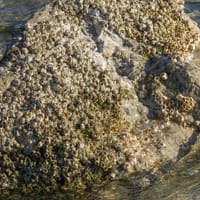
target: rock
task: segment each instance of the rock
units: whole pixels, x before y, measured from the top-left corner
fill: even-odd
[[[162,2],[155,0],[150,3],[146,1],[125,1],[118,2],[114,0],[108,2],[102,1],[94,2],[89,0],[79,1],[54,0],[42,11],[36,14],[26,25],[23,40],[12,46],[7,55],[7,60],[3,65],[0,75],[0,84],[3,76],[12,75],[12,80],[8,79],[0,94],[0,131],[1,135],[0,144],[0,184],[3,189],[23,188],[27,190],[44,189],[55,189],[60,186],[64,189],[77,188],[85,188],[97,183],[101,183],[109,179],[121,178],[144,171],[155,170],[168,161],[174,161],[178,157],[181,146],[187,142],[198,127],[192,120],[185,120],[194,116],[194,120],[199,120],[198,108],[199,101],[192,91],[195,80],[191,80],[185,64],[174,60],[190,51],[189,45],[194,44],[198,35],[184,18],[180,6],[183,2],[166,1]],[[191,104],[186,110],[181,109],[186,105]],[[176,97],[180,92],[182,99]],[[149,59],[157,57],[156,61]],[[164,73],[167,79],[162,79]]]

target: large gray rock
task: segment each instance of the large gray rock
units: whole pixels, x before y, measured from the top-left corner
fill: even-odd
[[[199,72],[189,72],[186,64],[174,62],[193,48],[194,42],[199,38],[183,17],[182,6],[184,2],[170,1],[120,1],[75,1],[55,0],[26,24],[23,41],[15,44],[7,54],[7,60],[1,69],[0,76],[0,135],[0,182],[1,188],[14,188],[23,187],[27,189],[45,188],[49,189],[61,186],[66,189],[73,188],[83,188],[110,179],[124,178],[128,175],[150,170],[156,170],[163,164],[181,157],[189,149],[182,148],[198,128],[199,87],[197,77],[192,75]],[[168,59],[170,54],[172,60]]]

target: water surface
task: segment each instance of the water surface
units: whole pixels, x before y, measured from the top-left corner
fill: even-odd
[[[13,41],[20,38],[17,37],[20,37],[20,33],[23,29],[24,23],[33,15],[35,11],[41,8],[48,2],[50,2],[50,0],[0,0],[0,60],[2,59],[7,48],[9,48]]]

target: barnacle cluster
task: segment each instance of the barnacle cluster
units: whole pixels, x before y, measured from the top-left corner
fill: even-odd
[[[4,73],[10,73],[12,78],[2,89],[0,99],[0,120],[1,136],[0,157],[1,185],[9,185],[18,182],[22,184],[46,184],[53,187],[57,183],[72,187],[79,186],[95,181],[102,180],[111,168],[115,166],[118,158],[114,150],[112,154],[107,146],[109,135],[122,132],[129,129],[129,123],[123,116],[121,105],[121,100],[129,98],[131,93],[124,87],[120,85],[119,77],[111,75],[114,73],[109,65],[103,70],[100,65],[95,59],[94,53],[96,46],[87,33],[82,32],[84,22],[79,16],[73,16],[74,11],[70,14],[67,9],[63,12],[59,7],[61,1],[55,1],[52,5],[52,9],[47,15],[48,21],[45,19],[35,23],[28,23],[24,35],[24,42],[14,45],[8,54],[9,61],[5,63],[6,67],[3,68]],[[69,9],[76,9],[76,5],[71,3]],[[51,12],[56,13],[51,16]]]
[[[148,85],[149,95],[152,100],[153,104],[152,109],[157,118],[167,121],[171,120],[180,123],[178,124],[186,125],[185,121],[185,116],[192,114],[196,105],[197,105],[197,101],[191,96],[190,91],[192,87],[190,82],[186,79],[180,79],[179,81],[179,76],[185,76],[180,72],[183,71],[182,66],[176,69],[176,63],[172,63],[170,60],[167,64],[162,65],[163,69],[159,65],[154,69],[154,76],[153,71],[148,75],[149,79],[146,84]],[[185,88],[182,92],[181,87]],[[161,70],[158,72],[155,70]],[[168,74],[165,72],[167,70]],[[182,93],[185,92],[185,94]]]
[[[153,95],[154,100],[156,104],[156,106],[155,111],[158,117],[166,120],[170,120],[171,119],[176,121],[180,123],[183,123],[184,121],[184,115],[188,114],[188,113],[192,112],[196,104],[196,102],[192,97],[188,96],[184,96],[181,94],[179,94],[175,97],[177,98],[169,98],[164,95],[164,94],[155,92]]]
[[[180,55],[184,52],[191,51],[194,43],[198,37],[196,33],[192,32],[187,20],[183,18],[183,7],[184,1],[175,1],[171,0],[167,1],[153,1],[149,2],[144,0],[145,1],[128,1],[130,0],[122,1],[113,0],[111,1],[104,1],[84,0],[84,4],[78,3],[83,7],[83,11],[85,15],[91,11],[90,7],[97,9],[103,18],[108,23],[105,25],[109,26],[119,34],[127,39],[130,43],[136,39],[139,44],[138,49],[139,47],[141,53],[146,55],[163,54]]]
[[[181,112],[185,112],[187,113],[191,111],[192,111],[192,110],[194,107],[196,103],[196,102],[192,97],[181,95],[183,94],[178,94],[176,97],[176,98],[178,102],[179,107],[178,107]]]

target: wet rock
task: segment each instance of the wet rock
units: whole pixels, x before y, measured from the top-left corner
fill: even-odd
[[[149,2],[145,1],[126,2],[106,1],[93,2],[89,0],[83,1],[75,1],[55,0],[42,11],[36,14],[34,18],[27,22],[22,41],[12,47],[7,54],[8,60],[3,63],[0,80],[4,86],[0,94],[0,130],[1,136],[0,145],[0,183],[3,188],[14,188],[21,187],[30,190],[35,188],[52,190],[59,187],[63,189],[76,188],[85,188],[97,183],[101,183],[109,179],[121,178],[144,171],[159,169],[159,165],[178,159],[180,147],[188,141],[198,127],[191,119],[199,120],[198,107],[199,101],[192,91],[194,81],[190,79],[191,74],[187,72],[186,63],[177,61],[179,56],[188,53],[190,44],[194,45],[198,35],[184,18],[180,6],[183,2],[178,3],[173,1],[162,2],[156,1]],[[6,74],[14,74],[11,81]],[[160,57],[163,53],[168,55]],[[6,82],[2,79],[6,76]]]

